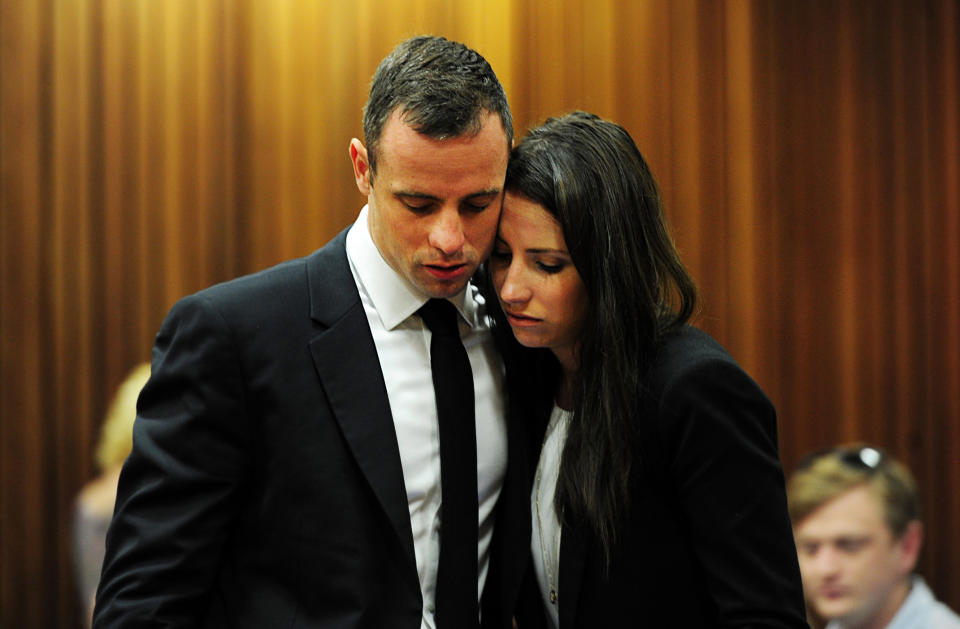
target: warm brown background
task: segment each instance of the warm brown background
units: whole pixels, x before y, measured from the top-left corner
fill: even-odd
[[[805,450],[856,438],[876,442],[910,463],[923,486],[928,536],[921,569],[940,597],[960,609],[960,172],[960,12],[956,0],[820,1],[808,0],[704,1],[372,0],[0,0],[0,472],[0,627],[74,627],[78,616],[69,562],[69,521],[74,493],[93,473],[91,448],[111,392],[134,363],[148,358],[153,336],[171,303],[188,292],[313,250],[352,220],[361,204],[346,154],[349,138],[358,135],[367,82],[380,58],[407,35],[428,31],[466,42],[486,54],[507,88],[520,132],[547,115],[581,107],[617,120],[631,130],[660,180],[679,244],[703,291],[705,312],[700,324],[719,338],[767,390],[779,409],[782,457],[789,468]]]

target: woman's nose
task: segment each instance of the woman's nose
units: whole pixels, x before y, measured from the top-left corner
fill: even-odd
[[[521,303],[530,299],[532,292],[524,281],[522,268],[514,259],[506,270],[504,280],[499,289],[499,294],[502,301],[508,303]]]

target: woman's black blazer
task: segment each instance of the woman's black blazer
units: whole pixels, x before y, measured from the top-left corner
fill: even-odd
[[[602,553],[584,529],[565,524],[562,532],[558,599],[561,629],[644,627],[807,627],[797,556],[787,510],[782,467],[779,460],[775,409],[760,388],[715,340],[700,330],[688,326],[661,342],[653,370],[642,395],[637,420],[637,463],[632,467],[630,516],[607,572]],[[517,615],[520,629],[543,626],[542,604],[532,572],[528,570],[526,596]],[[536,421],[542,435],[548,412],[543,404]],[[531,561],[543,561],[534,553]]]

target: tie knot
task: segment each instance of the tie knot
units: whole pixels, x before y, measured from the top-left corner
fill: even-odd
[[[435,298],[427,301],[418,311],[419,315],[433,334],[448,336],[455,336],[459,337],[459,331],[457,325],[457,310],[448,300]]]

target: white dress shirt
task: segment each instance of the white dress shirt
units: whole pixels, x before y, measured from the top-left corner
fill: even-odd
[[[428,299],[388,265],[373,242],[368,226],[368,209],[366,205],[347,235],[346,250],[379,357],[397,437],[407,497],[423,603],[422,629],[435,629],[434,606],[439,547],[441,490],[438,422],[430,362],[430,331],[415,313]],[[506,467],[507,444],[503,390],[503,365],[494,345],[482,297],[471,283],[464,291],[450,299],[460,314],[459,327],[474,377],[478,477],[479,531],[477,589],[479,599],[487,574],[496,503],[500,492]]]

